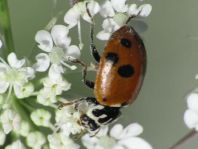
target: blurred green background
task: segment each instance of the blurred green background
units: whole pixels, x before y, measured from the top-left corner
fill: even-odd
[[[185,97],[198,83],[194,78],[196,73],[198,73],[198,22],[197,18],[198,10],[198,0],[145,0],[144,3],[149,3],[153,5],[153,10],[151,14],[148,18],[142,19],[146,24],[141,25],[148,28],[142,32],[141,26],[140,27],[133,21],[136,25],[135,27],[143,38],[147,50],[148,58],[148,64],[146,76],[141,92],[134,104],[124,109],[122,117],[118,121],[126,125],[132,122],[137,122],[144,126],[144,130],[143,137],[152,144],[155,149],[167,149],[190,130],[184,125],[183,118],[183,114],[186,108],[186,102]],[[32,48],[35,44],[34,40],[34,36],[36,32],[44,27],[53,15],[62,10],[66,11],[70,7],[67,0],[58,0],[57,7],[53,12],[53,0],[9,0],[12,26],[16,50],[19,55],[33,57]],[[93,94],[91,89],[85,88],[81,80],[81,73],[74,73],[73,75],[69,74],[65,77],[72,83],[72,89],[70,93],[66,93],[67,97],[72,97],[89,96]],[[90,55],[89,50],[89,34],[87,24],[85,22],[82,27],[83,31],[83,41],[85,45],[82,54],[82,59],[87,62],[93,61],[93,59]],[[196,137],[183,146],[179,149],[198,149],[198,137]],[[105,43],[95,39],[96,44],[101,53]],[[72,31],[73,45],[78,43],[76,31]],[[96,19],[96,33],[101,29],[101,20]],[[63,16],[59,18],[59,23],[63,23]],[[94,79],[94,72],[89,77]]]

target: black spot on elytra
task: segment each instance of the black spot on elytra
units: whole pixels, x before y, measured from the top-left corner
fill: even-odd
[[[116,64],[118,62],[119,58],[117,54],[112,52],[109,52],[108,54],[107,52],[106,59],[113,62],[113,64]]]
[[[133,66],[132,66],[129,64],[125,65],[123,65],[118,68],[118,74],[122,77],[126,78],[131,77],[134,73],[135,72]]]
[[[131,48],[132,44],[131,41],[125,38],[122,38],[120,42],[121,44],[122,45],[127,48]]]

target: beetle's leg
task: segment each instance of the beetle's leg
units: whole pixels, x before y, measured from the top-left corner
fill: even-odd
[[[94,22],[93,17],[92,17],[90,12],[87,6],[88,5],[88,1],[86,4],[86,10],[88,14],[88,15],[90,18],[92,22],[90,28],[90,41],[91,39],[90,47],[92,55],[97,62],[101,61],[100,60],[100,55],[97,49],[96,48],[95,44],[94,43]]]
[[[95,60],[99,63],[100,61],[100,56],[92,40],[91,42],[91,46],[90,44],[91,52]]]
[[[86,98],[81,98],[68,102],[59,102],[58,105],[58,109],[60,109],[66,106],[75,105],[84,100],[86,100]]]
[[[93,38],[94,34],[94,26],[92,22],[91,27],[90,35],[91,39],[90,47],[92,55],[97,62],[99,63],[100,61],[100,55],[97,49],[96,50],[96,46],[95,46]]]
[[[70,59],[71,62],[80,64],[83,68],[82,75],[84,84],[90,88],[92,88],[93,90],[95,83],[94,82],[86,79],[87,73],[87,64],[82,61],[78,59]]]

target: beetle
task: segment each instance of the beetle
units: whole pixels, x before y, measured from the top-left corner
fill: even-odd
[[[89,109],[81,115],[80,120],[80,124],[86,128],[90,132],[94,132],[99,130],[102,125],[106,125],[112,122],[118,118],[121,114],[120,110],[121,108],[130,104],[135,100],[139,92],[143,82],[145,74],[146,68],[146,51],[142,40],[136,31],[130,26],[125,25],[113,33],[107,43],[101,56],[95,47],[93,43],[93,38],[91,45],[91,52],[98,64],[95,82],[86,79],[86,73],[87,75],[86,68],[87,70],[86,64],[79,60],[73,60],[73,62],[80,63],[84,67],[83,76],[83,80],[86,86],[90,88],[94,89],[94,93],[95,97],[87,97],[79,99],[75,102],[77,109],[80,102],[85,101],[89,105]],[[68,103],[63,103],[62,106],[68,105]]]
[[[83,81],[85,85],[94,90],[95,97],[84,97],[75,101],[68,103],[63,103],[58,107],[61,107],[73,104],[75,105],[76,110],[79,110],[79,106],[82,102],[86,102],[88,106],[87,110],[83,111],[80,117],[79,123],[89,132],[93,133],[98,131],[101,126],[109,124],[117,119],[121,114],[121,108],[126,106],[132,103],[136,98],[139,92],[143,82],[146,70],[146,52],[144,44],[142,40],[136,31],[130,25],[125,25],[113,32],[105,47],[103,52],[101,56],[95,46],[93,40],[93,34],[94,26],[92,22],[91,29],[91,42],[90,47],[92,55],[97,63],[97,69],[96,78],[95,82],[91,81],[86,78],[87,72],[87,65],[83,62],[77,59],[70,60],[75,63],[78,63],[83,66]],[[133,18],[137,16],[132,16],[127,20],[126,24]],[[88,9],[87,8],[87,12],[93,21]]]

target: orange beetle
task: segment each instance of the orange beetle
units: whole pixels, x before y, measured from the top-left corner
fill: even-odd
[[[83,101],[85,101],[88,103],[89,107],[87,111],[83,111],[80,120],[80,124],[84,126],[89,132],[94,132],[98,130],[102,125],[106,125],[117,119],[121,113],[120,108],[134,101],[141,87],[144,77],[146,66],[146,54],[144,45],[140,37],[132,27],[125,25],[113,33],[108,42],[101,57],[97,51],[93,43],[93,31],[91,37],[91,48],[92,54],[96,61],[99,62],[95,83],[86,79],[86,66],[83,62],[78,60],[74,61],[84,66],[83,76],[83,80],[85,84],[89,87],[94,89],[95,98],[93,97],[88,97],[82,98],[74,102],[77,109],[79,104]],[[61,106],[68,105],[67,103]]]
[[[142,41],[138,35],[132,27],[127,26],[123,26],[118,30],[113,33],[105,48],[100,61],[96,78],[96,82],[94,90],[95,95],[98,102],[103,105],[110,106],[114,106],[116,107],[121,105],[125,105],[132,102],[136,97],[140,89],[144,77],[146,65],[146,54],[144,46]]]

